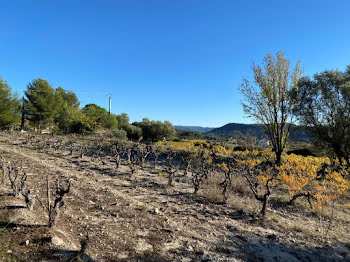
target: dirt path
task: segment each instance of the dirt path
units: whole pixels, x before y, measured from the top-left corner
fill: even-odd
[[[24,147],[11,145],[1,141],[0,150],[2,157],[8,161],[15,162],[28,172],[30,185],[41,199],[45,199],[46,176],[50,174],[52,187],[56,178],[63,180],[68,179],[72,182],[72,188],[57,224],[52,232],[54,248],[61,250],[80,250],[79,240],[88,233],[90,239],[87,254],[96,261],[315,261],[337,261],[335,256],[326,249],[317,255],[320,250],[296,245],[291,238],[277,230],[266,228],[262,225],[252,224],[241,214],[225,206],[212,204],[193,196],[188,178],[179,175],[175,187],[166,187],[166,178],[150,167],[140,170],[132,178],[128,172],[128,167],[123,165],[116,173],[113,162],[108,161],[104,164],[99,161],[94,161],[89,157],[80,158],[76,156],[71,156],[66,152],[50,155],[46,153],[40,153]],[[48,220],[41,205],[36,205],[32,212],[25,209],[11,210],[11,217],[18,224],[43,225]]]

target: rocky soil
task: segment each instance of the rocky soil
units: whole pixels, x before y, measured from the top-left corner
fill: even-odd
[[[229,204],[225,205],[212,203],[202,195],[194,196],[190,178],[183,176],[181,170],[176,177],[176,185],[172,187],[167,186],[167,180],[160,168],[156,170],[149,165],[130,176],[128,165],[123,165],[117,172],[113,160],[105,156],[103,161],[86,156],[82,158],[77,154],[70,155],[68,151],[37,151],[10,139],[5,135],[0,137],[0,157],[26,171],[30,188],[34,191],[42,202],[46,202],[46,177],[49,175],[52,189],[55,179],[71,180],[71,191],[66,197],[66,203],[56,224],[52,229],[47,228],[48,215],[38,200],[32,211],[27,210],[23,198],[10,196],[9,180],[5,177],[0,189],[0,209],[1,225],[0,256],[3,261],[74,261],[74,256],[80,249],[80,241],[88,235],[89,243],[83,259],[87,261],[326,261],[350,261],[349,206],[343,206],[340,213],[332,225],[332,238],[321,239],[317,227],[317,218],[304,212],[292,212],[297,207],[270,207],[268,217],[264,220],[257,219],[243,208],[238,208],[239,204],[245,205],[242,198],[231,197]]]

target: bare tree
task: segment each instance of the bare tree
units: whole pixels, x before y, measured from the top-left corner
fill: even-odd
[[[223,202],[226,204],[229,196],[229,190],[232,184],[232,178],[235,171],[237,171],[237,164],[235,160],[236,159],[230,159],[227,165],[226,164],[221,166],[224,173],[224,181],[219,184],[219,186],[223,188],[222,195],[223,193]]]
[[[87,146],[83,140],[80,148],[80,158],[83,158],[87,151]]]
[[[200,188],[200,187],[205,179],[207,175],[208,169],[204,169],[206,168],[202,165],[196,167],[192,167],[192,181],[194,188],[194,194],[196,195],[198,192]]]
[[[157,146],[152,146],[151,150],[154,157],[153,163],[153,167],[156,168],[157,168],[158,163],[158,159],[161,152],[159,147]]]
[[[88,234],[87,234],[85,238],[81,239],[80,244],[81,244],[81,248],[73,258],[68,261],[70,262],[87,261],[84,258],[87,247],[89,244],[90,240]]]
[[[137,169],[136,166],[137,158],[135,154],[137,153],[135,152],[134,148],[128,148],[127,153],[127,163],[130,169],[131,173],[132,176],[135,173]]]
[[[1,158],[0,161],[0,166],[2,173],[2,179],[1,177],[2,183],[1,181],[2,185],[5,185],[5,178],[6,174],[7,166],[4,159]]]
[[[173,158],[174,160],[175,154],[169,147],[167,155],[167,166],[164,170],[168,175],[168,186],[175,186],[174,177],[175,174],[178,170],[180,168],[172,163]]]
[[[271,162],[263,162],[258,166],[251,168],[245,166],[243,171],[245,177],[248,182],[249,186],[255,197],[258,201],[262,202],[262,208],[260,212],[261,217],[265,217],[268,201],[272,192],[272,188],[271,183],[276,177],[277,173],[276,169]],[[258,176],[262,171],[266,178],[262,185],[260,180],[258,180]],[[261,186],[265,187],[265,190],[261,190]]]
[[[198,152],[197,156],[194,157],[195,162],[191,165],[192,181],[194,188],[194,194],[197,194],[201,185],[202,185],[205,180],[208,180],[209,177],[213,171],[212,162],[212,158],[208,151],[204,149],[203,149]]]
[[[200,160],[202,161],[197,161],[197,163],[192,166],[192,181],[194,188],[194,194],[197,194],[201,186],[205,180],[207,180],[211,172],[211,167],[205,162],[207,161]]]
[[[33,210],[36,198],[36,196],[32,193],[30,189],[29,190],[26,183],[27,181],[27,176],[25,172],[21,180],[21,183],[20,192],[24,198],[25,200],[26,205],[29,210]]]
[[[29,210],[32,210],[34,206],[36,197],[27,186],[27,180],[28,176],[27,176],[26,172],[23,172],[19,186],[16,180],[20,177],[19,176],[20,171],[9,163],[8,166],[8,175],[10,182],[11,188],[13,192],[13,196],[18,197],[16,196],[22,195],[24,198],[26,205]],[[3,172],[5,172],[4,170],[3,168]]]
[[[118,170],[120,166],[122,159],[127,152],[127,149],[123,143],[118,142],[116,143],[115,144],[115,154],[116,168]]]
[[[187,175],[191,168],[191,164],[193,160],[193,156],[191,154],[187,154],[181,157],[182,159],[182,163],[184,166],[184,176],[188,176]]]
[[[60,212],[60,210],[64,205],[65,204],[64,200],[64,196],[68,193],[69,193],[71,184],[69,180],[65,181],[66,186],[65,187],[61,185],[59,181],[60,180],[56,179],[55,187],[56,185],[55,198],[53,204],[54,205],[51,205],[50,196],[51,195],[50,190],[50,185],[49,174],[47,177],[47,204],[48,218],[49,216],[48,223],[48,227],[50,228],[55,225],[56,220],[59,216]]]
[[[20,187],[17,182],[17,178],[19,177],[19,171],[17,167],[13,166],[13,164],[9,163],[8,166],[8,176],[10,183],[11,188],[13,192],[13,196],[18,197],[21,191],[21,186],[23,185],[23,181],[27,179],[27,178],[26,174],[23,174],[21,180],[21,182]]]
[[[69,150],[70,151],[69,155],[73,155],[74,149],[74,144],[73,140],[70,140],[68,144]]]
[[[145,163],[146,159],[151,152],[152,149],[151,146],[145,146],[147,147],[140,145],[142,144],[137,144],[136,151],[137,149],[137,153],[139,156],[139,164],[141,168],[143,168]]]

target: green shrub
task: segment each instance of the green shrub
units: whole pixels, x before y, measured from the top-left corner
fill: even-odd
[[[71,133],[82,134],[87,133],[93,131],[97,127],[97,123],[81,111],[82,110],[70,109],[72,110],[68,110],[66,115],[65,116],[64,120],[60,121],[58,124],[59,130],[63,132],[64,133]]]
[[[118,127],[118,122],[115,115],[111,114],[109,114],[107,110],[94,104],[87,104],[82,110],[87,116],[95,122],[97,123],[98,127],[100,127],[110,129],[114,129]]]
[[[138,140],[142,139],[142,129],[139,127],[137,127],[133,125],[129,125],[126,131],[127,133],[127,137],[132,140],[136,141],[140,141]]]
[[[140,122],[134,122],[133,125],[138,127],[142,129],[142,131],[143,141],[148,142],[156,142],[164,139],[170,140],[174,138],[176,134],[176,132],[174,126],[168,121],[160,122],[162,121],[150,121],[149,119],[145,118]]]
[[[113,137],[114,137],[120,140],[127,140],[127,132],[124,130],[119,129],[115,129],[112,131]]]

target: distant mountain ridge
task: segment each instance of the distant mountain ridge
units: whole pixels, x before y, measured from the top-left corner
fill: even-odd
[[[259,138],[265,135],[265,131],[261,125],[255,124],[249,124],[233,123],[229,123],[221,127],[210,130],[208,133],[226,137],[231,136],[232,136],[238,132],[240,132],[244,135],[249,134],[253,135]]]
[[[265,137],[267,134],[263,126],[258,124],[244,124],[234,123],[230,123],[221,127],[213,129],[207,132],[207,134],[211,134],[220,136],[225,137],[229,137],[234,135],[238,133],[239,132],[243,134],[244,135],[249,134],[259,138]],[[303,127],[295,125],[292,125],[290,139],[294,140],[305,141],[309,140],[310,139],[310,135],[308,133]]]
[[[178,130],[193,131],[203,133],[203,134],[214,135],[224,137],[229,137],[233,136],[238,133],[245,135],[249,134],[258,138],[262,138],[268,136],[263,126],[258,124],[248,124],[234,123],[230,123],[218,128],[203,127],[197,126],[174,126]],[[298,141],[306,141],[310,140],[310,136],[306,130],[302,126],[293,125],[291,128],[291,134],[290,139]]]
[[[205,133],[210,131],[216,128],[209,127],[193,126],[183,126],[178,125],[174,126],[176,128],[174,129],[181,130],[190,131],[194,131],[202,133]]]

